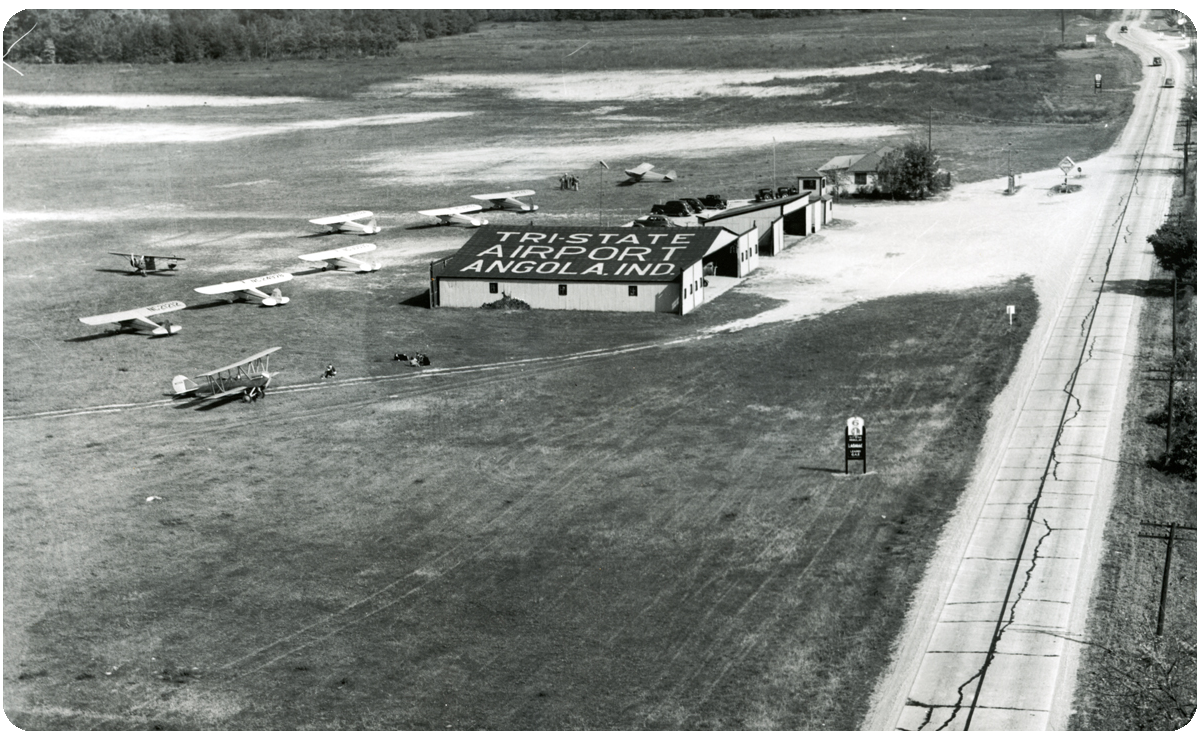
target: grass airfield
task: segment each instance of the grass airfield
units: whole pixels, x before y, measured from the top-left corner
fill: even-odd
[[[237,108],[7,110],[5,114],[5,651],[5,715],[28,729],[854,729],[939,529],[969,474],[992,400],[1014,365],[1039,306],[1028,280],[965,293],[890,297],[798,322],[716,333],[715,327],[771,309],[773,301],[739,288],[686,317],[563,312],[499,312],[424,308],[429,262],[457,250],[470,232],[425,226],[416,209],[467,202],[469,194],[521,187],[537,189],[537,215],[488,214],[496,223],[620,223],[677,194],[746,194],[771,182],[770,128],[718,114],[737,102],[705,101],[702,119],[666,119],[673,132],[711,125],[754,128],[748,141],[692,151],[661,150],[663,120],[608,120],[589,103],[518,103],[496,96],[357,98]],[[283,286],[293,303],[279,309],[211,301],[191,287],[300,267],[296,254],[372,240],[384,269],[371,275],[303,274]],[[166,403],[171,375],[204,371],[277,344],[278,387],[262,402],[188,411]],[[99,336],[76,317],[174,299],[188,301],[177,337]],[[304,219],[361,208],[375,210],[385,231],[373,237],[310,236]],[[868,418],[871,447],[868,476],[841,476],[841,423],[851,413]],[[175,251],[188,258],[177,275],[132,277],[106,251]],[[151,69],[150,92],[172,92],[206,77],[262,74],[262,65],[213,65],[197,71]],[[646,159],[685,175],[675,186],[614,188],[620,169]],[[831,142],[796,135],[777,149],[790,168],[820,164]],[[404,64],[453,65],[464,38],[418,46]],[[316,63],[276,64],[282,94],[314,95],[302,72]],[[427,351],[435,365],[426,373],[391,362],[393,351]],[[841,144],[851,149],[906,139],[914,132],[906,128]],[[162,135],[153,143],[104,144],[133,126]],[[72,90],[63,67],[22,84]],[[585,173],[582,192],[553,190],[564,170]],[[110,404],[140,404],[119,412],[36,418]],[[471,114],[372,124],[373,116]],[[1021,320],[1008,330],[994,308],[1010,303]],[[604,182],[592,160],[619,151]],[[326,362],[338,365],[338,380],[317,382]]]

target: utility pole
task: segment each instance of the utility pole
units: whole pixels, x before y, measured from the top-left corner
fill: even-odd
[[[932,114],[933,110],[931,104],[929,109],[928,130],[928,148],[932,153]]]
[[[1184,160],[1182,176],[1182,191],[1185,198],[1187,194],[1187,176],[1189,161],[1190,137],[1190,116],[1184,115],[1185,125],[1185,142],[1183,150],[1184,154]]]
[[[1065,44],[1065,10],[1060,10],[1060,44]]]
[[[772,189],[777,190],[776,158],[776,140],[773,136],[773,156],[772,160],[773,172]]]
[[[1168,595],[1169,573],[1172,556],[1173,545],[1176,540],[1176,530],[1183,530],[1196,531],[1195,527],[1174,523],[1164,523],[1145,521],[1140,521],[1141,526],[1168,528],[1168,534],[1164,536],[1160,534],[1139,534],[1138,538],[1167,539],[1167,545],[1158,611],[1156,630],[1156,636],[1162,637],[1165,621],[1165,611]],[[1186,541],[1196,541],[1194,540],[1182,540]]]

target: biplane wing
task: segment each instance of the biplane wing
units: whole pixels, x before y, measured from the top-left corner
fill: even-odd
[[[270,306],[283,305],[289,302],[290,298],[282,296],[281,290],[277,288],[269,295],[258,289],[261,287],[289,281],[294,277],[289,273],[279,273],[236,281],[194,288],[196,292],[208,295],[230,293],[234,294],[234,300],[242,300],[249,301],[258,298],[264,306]]]
[[[123,252],[109,252],[109,254],[126,258],[136,274],[144,275],[148,272],[156,272],[162,270],[176,270],[178,261],[183,261],[185,259],[177,256],[147,255]],[[167,265],[164,269],[156,266],[159,260],[167,260]]]
[[[99,325],[109,323],[119,324],[122,330],[148,330],[152,335],[161,336],[177,333],[181,327],[166,321],[163,326],[150,320],[146,317],[172,312],[185,308],[185,304],[179,301],[174,301],[165,303],[101,315],[79,318],[81,322],[88,325]]]
[[[348,269],[358,272],[368,272],[380,269],[381,263],[371,263],[356,259],[352,255],[373,251],[377,248],[375,244],[361,244],[348,246],[299,256],[298,258],[305,261],[327,263],[323,269]]]
[[[446,224],[458,224],[475,227],[488,224],[487,220],[465,215],[472,213],[483,211],[483,206],[475,204],[464,205],[446,208],[417,211],[423,215],[439,218],[439,225]]]
[[[312,219],[308,222],[318,225],[330,227],[330,232],[349,232],[367,235],[379,233],[380,229],[372,212],[366,210],[334,216]]]
[[[534,195],[535,191],[528,189],[489,194],[471,195],[473,199],[489,202],[493,210],[509,210],[521,212],[530,212],[538,210],[538,206],[522,202],[517,199]]]

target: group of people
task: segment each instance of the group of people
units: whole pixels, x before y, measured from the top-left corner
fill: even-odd
[[[560,190],[579,190],[579,178],[576,176],[569,173],[560,174]]]
[[[428,356],[423,353],[416,353],[411,355],[397,352],[393,355],[393,360],[404,362],[411,366],[428,366],[430,363]]]

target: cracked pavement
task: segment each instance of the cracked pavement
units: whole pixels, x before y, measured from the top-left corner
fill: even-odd
[[[878,684],[862,730],[1066,730],[1079,651],[1116,469],[1128,377],[1137,348],[1138,295],[1110,290],[1114,282],[1149,279],[1154,256],[1145,239],[1164,220],[1178,157],[1172,148],[1181,92],[1161,87],[1163,77],[1187,77],[1177,41],[1159,38],[1130,22],[1130,34],[1117,34],[1114,22],[1108,38],[1132,47],[1148,64],[1151,56],[1163,56],[1164,67],[1147,69],[1131,120],[1113,150],[1088,164],[1087,194],[1072,206],[1092,209],[1089,231],[1071,234],[1079,249],[1074,267],[1056,287],[1040,286],[1042,313],[1008,389],[996,400],[980,460],[913,603],[891,665]],[[1036,197],[1020,191],[1012,199]]]

